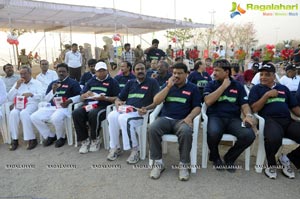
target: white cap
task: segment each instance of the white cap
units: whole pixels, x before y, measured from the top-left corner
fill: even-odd
[[[98,62],[95,66],[95,70],[97,71],[101,69],[107,70],[107,66],[106,63],[102,62]]]
[[[291,46],[288,44],[286,44],[285,47],[288,48]]]

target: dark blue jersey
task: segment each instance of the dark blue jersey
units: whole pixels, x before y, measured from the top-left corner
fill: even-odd
[[[247,103],[248,103],[248,98],[245,90],[242,84],[235,80],[231,79],[231,83],[226,89],[215,103],[208,107],[207,111],[207,115],[210,116],[215,116],[229,118],[240,118],[241,112],[241,106]],[[204,97],[212,93],[218,89],[221,86],[222,82],[214,80],[214,81],[209,82],[204,89],[203,93]]]
[[[203,72],[201,73],[197,71],[193,71],[190,75],[189,73],[188,80],[191,82],[195,84],[196,84],[199,89],[201,95],[203,96],[203,92],[204,88],[208,83],[208,82],[212,81],[211,77],[210,76],[207,72]]]
[[[151,78],[145,78],[145,80],[141,83],[136,80],[138,79],[131,80],[126,84],[124,88],[121,92],[118,97],[120,100],[125,101],[127,105],[131,105],[138,108],[145,107],[153,103],[153,98],[155,95],[159,90],[159,86],[156,80],[155,80]]]
[[[80,81],[80,85],[86,86],[85,85],[87,82],[89,80],[95,76],[96,75],[94,75],[90,72],[86,72],[81,76]]]
[[[136,78],[135,75],[134,76],[131,72],[128,76],[125,76],[121,74],[114,77],[114,79],[118,81],[120,89],[122,90],[125,86],[128,81],[132,79],[135,79]]]
[[[160,115],[161,116],[167,117],[180,120],[185,118],[196,106],[201,107],[201,100],[200,102],[201,97],[200,93],[196,85],[192,84],[191,82],[187,81],[187,82],[184,86],[180,87],[180,88],[175,85],[170,89],[165,99],[165,101],[162,109]]]
[[[103,81],[96,79],[98,78],[94,77],[88,81],[82,90],[81,93],[82,94],[87,93],[85,92],[90,91],[98,94],[102,93],[109,97],[114,97],[118,95],[120,91],[119,85],[117,81],[109,76],[104,80]],[[106,101],[98,101],[98,105],[102,107],[106,107],[106,106],[111,104],[110,102]],[[95,101],[91,99],[86,99],[85,101],[85,105],[86,104],[91,101]]]
[[[277,97],[269,98],[262,109],[257,113],[263,117],[285,118],[291,118],[289,109],[296,107],[298,105],[295,96],[293,96],[287,87],[278,83],[276,83],[276,84],[272,89],[276,89],[278,91],[278,95]],[[259,84],[252,87],[249,94],[249,104],[251,105],[257,101],[267,92],[271,90],[270,88],[261,84]]]
[[[50,92],[52,92],[52,86],[54,83],[58,83],[62,85],[56,89],[56,93],[55,93],[54,97],[62,97],[66,99],[73,97],[80,94],[81,90],[79,83],[75,80],[71,78],[68,77],[62,81],[56,80],[50,83],[47,89],[46,94],[46,95]],[[52,99],[51,102],[52,106],[54,106],[55,105]]]

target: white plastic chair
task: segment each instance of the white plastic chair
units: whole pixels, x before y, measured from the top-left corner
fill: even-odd
[[[72,118],[71,116],[69,117],[65,117],[64,121],[65,127],[65,132],[67,137],[68,145],[73,145],[72,124]],[[68,110],[70,113],[71,114],[73,110],[73,107],[74,103],[72,103],[68,105]],[[39,108],[41,108],[43,103],[46,103],[44,102],[40,102],[38,105]],[[40,142],[42,145],[43,140],[42,136],[40,134]],[[50,123],[50,118],[49,120],[45,122],[48,123]]]
[[[136,129],[135,129],[138,136],[139,141],[140,159],[143,160],[146,158],[146,152],[147,134],[148,120],[150,112],[152,112],[152,110],[148,110],[146,114],[144,115],[143,116],[143,125],[141,126],[136,127]],[[105,147],[105,149],[109,150],[109,139],[108,122],[106,119],[107,128],[106,128],[107,130],[103,132],[104,138],[105,136],[104,142],[107,147]],[[106,115],[108,116],[109,113],[113,110],[115,110],[115,106],[110,105],[109,110],[107,109]]]
[[[201,110],[203,121],[203,134],[202,153],[202,168],[207,168],[208,157],[208,153],[207,136],[207,131],[208,117],[206,113],[207,109],[207,106],[204,102]],[[245,151],[245,170],[249,171],[250,169],[250,145]],[[233,142],[233,145],[237,140],[238,139],[234,136],[230,134],[223,134],[221,141],[229,141]]]
[[[265,165],[264,164],[266,153],[265,154],[264,137],[264,132],[265,122],[264,118],[255,113],[254,116],[258,119],[259,123],[259,130],[258,128],[259,134],[259,141],[257,154],[256,161],[255,170],[257,173],[261,173]],[[282,145],[293,145],[297,144],[296,142],[292,140],[287,138],[283,138],[282,141]],[[292,118],[298,121],[300,121],[300,118],[297,117],[292,114]]]
[[[101,122],[101,124],[103,137],[102,140],[103,138],[104,147],[105,149],[109,149],[109,142],[108,127],[108,123],[107,119],[106,119]],[[110,113],[113,107],[113,104],[112,104],[106,107],[106,118],[107,118],[109,111]],[[82,106],[83,104],[83,102],[79,102],[74,105],[74,109],[72,110],[74,110]],[[77,136],[76,132],[74,130],[75,146],[76,147],[78,147]],[[72,124],[71,122],[71,126],[72,128]]]
[[[197,167],[197,152],[198,136],[200,120],[200,114],[193,119],[193,137],[192,146],[190,154],[191,166],[191,173],[196,173]],[[172,134],[164,134],[162,137],[162,153],[165,154],[167,153],[167,142],[177,142],[178,144],[178,138],[176,135]],[[150,119],[149,123],[151,124],[158,116],[163,106],[163,103],[162,103],[158,105],[150,115]],[[152,160],[149,155],[149,165],[153,165],[153,160]]]
[[[1,130],[0,130],[2,134],[4,144],[5,143],[6,143],[10,144],[11,142],[10,134],[8,130],[7,122],[6,111],[7,102],[3,104],[2,103],[1,108],[2,118],[0,122],[1,122]]]

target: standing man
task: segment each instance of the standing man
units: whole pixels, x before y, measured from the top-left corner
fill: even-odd
[[[137,45],[136,50],[135,48],[134,53],[136,60],[135,58],[135,63],[139,62],[144,61],[144,53],[142,49],[141,50],[141,45],[139,45],[141,44]]]
[[[81,107],[80,107],[73,111],[72,115],[75,128],[77,136],[77,141],[81,142],[81,148],[79,149],[79,153],[86,154],[84,153],[99,151],[100,147],[99,130],[101,126],[101,122],[106,118],[106,107],[114,102],[120,90],[119,87],[118,82],[109,76],[107,66],[104,62],[98,62],[95,67],[96,72],[96,76],[89,80],[84,87],[81,92],[81,100],[85,104]],[[88,128],[91,131],[89,136]],[[89,128],[87,126],[87,121],[89,125]]]
[[[207,126],[207,141],[210,152],[209,160],[213,162],[213,166],[218,170],[222,169],[225,166],[229,172],[235,172],[236,167],[234,163],[239,156],[247,147],[251,145],[255,138],[255,135],[251,127],[242,127],[241,123],[245,124],[247,123],[252,126],[254,122],[252,113],[248,104],[247,95],[243,85],[231,78],[231,65],[226,59],[216,60],[213,65],[214,69],[214,80],[208,83],[204,89],[204,101],[207,106],[208,123]],[[234,135],[237,139],[233,147],[231,147],[224,157],[225,165],[220,157],[218,147],[222,137],[225,132]],[[244,118],[242,122],[241,115],[241,111],[243,112]]]
[[[64,62],[68,65],[69,69],[69,74],[70,78],[72,78],[78,81],[79,83],[81,75],[82,58],[81,54],[78,50],[78,45],[75,43],[73,43],[71,47],[71,51],[70,51],[66,53]]]
[[[122,91],[126,84],[129,80],[137,78],[130,72],[132,71],[132,67],[131,63],[127,61],[123,61],[121,64],[120,68],[121,72],[121,74],[117,75],[114,79],[118,81],[119,85],[119,86],[121,90]]]
[[[38,74],[36,78],[37,80],[41,82],[42,86],[43,93],[46,93],[48,87],[50,83],[58,79],[57,73],[54,71],[49,69],[49,62],[46,60],[41,60],[40,63],[41,73]]]
[[[37,110],[39,102],[43,93],[42,88],[42,84],[37,80],[32,78],[31,68],[27,66],[23,66],[20,70],[20,74],[21,78],[17,81],[11,89],[8,94],[8,101],[14,101],[15,105],[14,109],[10,112],[9,117],[10,122],[9,123],[9,129],[12,138],[12,142],[10,148],[11,151],[16,150],[18,146],[19,123],[21,120],[23,129],[24,136],[24,140],[28,142],[27,149],[30,150],[36,147],[37,142],[32,123],[30,119],[30,115]]]
[[[156,80],[146,77],[146,71],[144,63],[137,63],[133,69],[137,79],[130,80],[125,86],[125,87],[119,95],[115,102],[116,107],[118,111],[112,111],[108,116],[110,140],[110,150],[106,160],[112,161],[116,160],[121,153],[119,137],[120,129],[122,133],[123,145],[123,150],[131,150],[131,153],[127,160],[127,163],[132,164],[136,164],[139,160],[139,144],[137,140],[135,128],[142,125],[143,119],[142,115],[146,114],[148,110],[154,109],[153,99],[154,95],[158,92],[159,86]],[[123,105],[128,105],[133,107],[134,111],[126,113],[119,112],[119,108]]]
[[[13,65],[12,65],[8,63],[9,64],[4,65],[3,68],[4,73],[5,71],[6,76],[2,78],[2,79],[6,86],[6,92],[8,93],[10,89],[11,89],[18,79],[20,79],[20,76],[16,74],[14,74],[14,69]]]
[[[124,46],[124,51],[122,53],[122,61],[126,61],[131,63],[132,66],[135,62],[135,57],[134,52],[130,49],[131,47],[129,43],[126,43]]]
[[[45,101],[46,101],[51,103],[51,107],[43,107],[31,115],[30,118],[32,122],[44,139],[43,146],[49,146],[57,139],[54,147],[58,148],[64,145],[66,140],[64,132],[65,131],[64,120],[67,117],[71,117],[71,114],[68,109],[68,104],[79,102],[79,96],[81,89],[78,82],[68,77],[68,67],[65,63],[57,64],[57,72],[59,76],[56,80],[51,82],[48,86],[46,92]],[[52,132],[46,123],[49,119],[55,128],[55,133]]]
[[[31,62],[30,61],[27,55],[26,56],[26,51],[25,49],[21,49],[21,55],[18,56],[18,70],[20,69],[20,65],[21,66],[27,65],[31,67],[29,68],[32,68]]]
[[[146,49],[144,52],[147,56],[147,61],[150,62],[153,60],[158,60],[158,61],[162,59],[166,56],[165,52],[160,49],[158,49],[159,40],[155,39],[153,39],[152,42],[152,46]]]
[[[158,179],[164,170],[164,165],[162,161],[162,149],[161,145],[163,133],[172,133],[178,136],[179,150],[180,159],[179,166],[179,180],[186,181],[189,179],[189,175],[188,166],[190,162],[190,153],[192,145],[193,133],[192,125],[193,119],[201,112],[201,102],[200,104],[201,97],[198,89],[196,85],[188,81],[187,80],[188,70],[186,65],[182,63],[178,63],[173,66],[173,75],[169,79],[167,83],[154,98],[154,104],[158,105],[163,102],[164,104],[159,117],[151,124],[149,129],[150,143],[150,159],[154,160],[154,165],[149,177],[153,179]]]
[[[192,59],[195,61],[198,57],[199,59],[199,49],[198,51],[197,46],[194,46],[194,49],[190,51],[189,55],[191,60]]]

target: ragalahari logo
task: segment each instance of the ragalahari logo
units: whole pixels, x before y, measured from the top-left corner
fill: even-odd
[[[246,12],[247,11],[243,9],[239,6],[241,5],[239,3],[238,6],[236,2],[232,2],[232,8],[230,12],[231,12],[230,17],[233,18],[238,15],[245,14]]]

